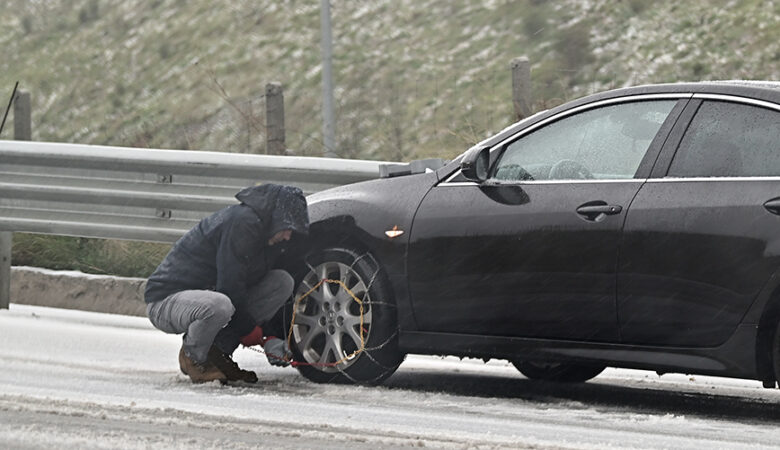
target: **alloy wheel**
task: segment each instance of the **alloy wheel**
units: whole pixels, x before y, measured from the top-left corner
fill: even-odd
[[[295,344],[306,362],[325,372],[335,372],[343,370],[353,364],[359,357],[354,353],[364,348],[364,344],[369,338],[372,316],[370,306],[369,286],[352,267],[340,262],[324,262],[311,269],[300,284],[296,293],[296,300],[309,293],[297,303],[295,321],[293,325],[293,338]],[[319,283],[323,280],[337,280],[344,284],[328,282]],[[363,302],[362,321],[361,320],[361,305],[355,298]]]

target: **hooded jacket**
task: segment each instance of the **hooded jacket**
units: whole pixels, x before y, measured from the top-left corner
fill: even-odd
[[[145,302],[150,303],[163,300],[171,294],[185,290],[215,290],[228,296],[237,308],[245,306],[249,300],[247,290],[269,272],[279,254],[281,245],[269,246],[267,241],[277,232],[288,229],[300,234],[307,234],[309,221],[305,197],[299,188],[270,184],[245,188],[235,196],[242,203],[224,208],[205,218],[176,242],[169,253],[148,280],[145,292]]]

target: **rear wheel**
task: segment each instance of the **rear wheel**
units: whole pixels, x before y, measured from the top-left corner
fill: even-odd
[[[366,384],[378,384],[391,375],[402,361],[403,355],[399,352],[397,342],[397,311],[386,280],[379,266],[370,253],[361,253],[345,248],[326,248],[314,252],[306,257],[305,263],[296,277],[297,286],[294,306],[295,319],[292,324],[291,345],[296,361],[302,363],[296,367],[305,378],[316,382],[348,382]]]
[[[545,362],[529,361],[513,361],[512,364],[525,376],[529,379],[571,383],[580,382],[584,382],[595,377],[603,371],[606,367],[602,365],[595,365],[571,363]]]

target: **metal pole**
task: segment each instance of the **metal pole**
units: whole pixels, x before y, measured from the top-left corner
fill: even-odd
[[[333,102],[332,73],[331,67],[332,63],[332,43],[331,26],[330,7],[329,0],[321,0],[321,36],[322,58],[323,112],[323,121],[324,155],[327,157],[337,157],[335,150],[335,124]]]
[[[515,116],[515,120],[519,121],[531,115],[531,86],[530,63],[527,57],[514,58],[511,63],[512,75],[512,85],[513,101]]]

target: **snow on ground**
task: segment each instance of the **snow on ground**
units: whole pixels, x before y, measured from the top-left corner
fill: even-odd
[[[659,377],[651,372],[610,369],[591,382],[572,386],[528,381],[506,362],[411,356],[382,387],[369,387],[313,384],[301,377],[295,370],[270,367],[263,356],[245,348],[237,351],[236,360],[259,374],[258,385],[223,386],[218,383],[193,385],[179,372],[176,359],[181,338],[157,331],[144,318],[92,313],[11,304],[11,309],[0,312],[0,448],[256,448],[261,446],[283,448],[392,448],[403,446],[462,448],[780,448],[776,426],[780,418],[780,390],[764,390],[758,382],[672,374]]]

